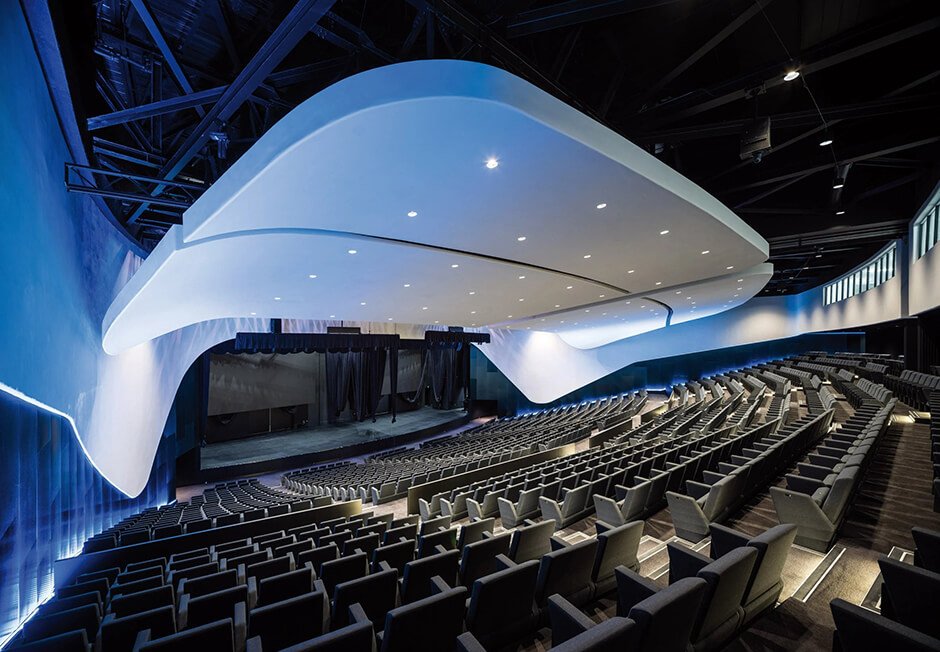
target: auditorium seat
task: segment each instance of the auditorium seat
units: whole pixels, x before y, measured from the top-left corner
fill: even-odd
[[[539,498],[542,494],[542,487],[536,487],[531,489],[520,492],[518,501],[514,502],[501,497],[497,499],[498,509],[503,527],[507,529],[515,528],[526,520],[539,514]]]
[[[598,521],[597,525],[598,533],[596,554],[591,574],[591,581],[594,586],[594,596],[599,597],[616,590],[615,568],[622,566],[638,572],[640,564],[637,555],[640,541],[643,535],[644,521],[636,521],[606,530],[602,523]]]
[[[260,637],[263,648],[270,650],[277,650],[297,644],[320,635],[324,632],[326,615],[329,608],[328,600],[323,592],[313,591],[293,598],[252,609],[248,615],[248,639]]]
[[[436,554],[443,550],[455,550],[457,546],[457,528],[449,528],[431,532],[420,535],[418,539],[417,552],[418,557],[421,558]]]
[[[498,649],[511,643],[535,628],[538,621],[538,610],[535,604],[535,592],[540,562],[531,560],[518,565],[503,557],[503,569],[479,578],[473,582],[466,617],[466,627],[484,646]]]
[[[425,598],[431,594],[432,586],[432,579],[436,577],[442,580],[449,586],[457,586],[457,575],[460,552],[455,549],[412,561],[406,564],[402,575],[400,591],[401,603],[406,604]]]
[[[356,553],[351,555],[344,556],[332,561],[324,562],[317,573],[319,580],[323,582],[327,595],[332,598],[334,589],[337,584],[360,578],[368,574],[368,556],[364,553]]]
[[[243,651],[247,635],[248,590],[245,585],[240,585],[187,600],[185,595],[181,597],[178,614],[178,627],[181,631],[188,628],[209,624],[219,620],[228,619],[232,622],[235,640],[235,648]]]
[[[598,542],[595,538],[572,545],[566,545],[541,557],[536,587],[535,599],[543,618],[547,620],[547,604],[549,596],[558,594],[579,607],[588,602],[594,594],[594,587],[591,579]]]
[[[15,641],[9,649],[21,652],[91,652],[92,648],[84,629],[78,629],[55,635],[22,643]]]
[[[368,618],[372,621],[374,627],[379,628],[385,620],[385,615],[396,606],[398,595],[398,572],[394,568],[373,573],[365,577],[338,584],[334,590],[330,625],[332,629],[349,624],[348,616],[349,608],[354,604],[359,604]]]
[[[789,524],[777,525],[754,537],[750,537],[719,524],[711,524],[710,529],[711,538],[710,555],[713,560],[742,546],[753,547],[758,553],[742,604],[745,613],[744,624],[748,624],[767,609],[774,605],[783,588],[782,572],[796,535],[796,526]]]
[[[940,573],[940,531],[934,531],[919,527],[912,527],[912,535],[915,544],[914,559],[914,565],[930,571]]]
[[[353,624],[347,626],[283,649],[282,652],[375,652],[375,638],[372,624],[359,605],[353,605],[350,609],[349,617]],[[255,652],[250,645],[248,652]]]
[[[167,636],[176,633],[177,627],[174,607],[165,606],[146,612],[142,612],[121,618],[117,618],[112,614],[107,615],[102,619],[94,648],[100,652],[128,650],[132,648],[139,632],[149,629],[152,638]]]
[[[386,614],[384,630],[377,634],[380,652],[439,652],[453,648],[456,638],[463,631],[465,603],[467,590],[463,587],[451,588],[439,576],[431,580],[432,587],[429,596],[396,608]]]
[[[554,595],[549,598],[549,609],[551,626],[552,650],[568,650],[572,652],[621,652],[635,649],[639,633],[635,623],[630,619],[616,616],[597,624],[573,605],[561,596]]]
[[[288,572],[262,579],[258,584],[257,597],[257,605],[262,606],[279,602],[313,591],[316,587],[316,574],[310,565]]]
[[[581,519],[589,513],[586,507],[590,501],[591,496],[589,492],[592,487],[588,484],[584,484],[568,491],[561,503],[544,496],[539,497],[539,502],[543,520],[554,520],[556,530],[564,528]]]
[[[131,594],[116,597],[110,601],[108,608],[109,612],[114,613],[117,617],[121,617],[166,606],[175,606],[174,592],[170,585],[164,585],[159,587]]]
[[[34,641],[55,636],[76,630],[83,630],[90,641],[98,630],[99,622],[101,615],[97,604],[86,604],[81,606],[32,618],[24,624],[20,640],[27,641]]]
[[[836,628],[834,636],[833,649],[842,652],[861,652],[902,650],[906,652],[940,652],[940,641],[914,629],[901,624],[867,609],[838,598],[829,603]]]
[[[416,547],[416,543],[414,540],[404,539],[396,543],[392,543],[381,546],[375,549],[372,554],[371,563],[371,568],[372,572],[382,568],[384,563],[387,567],[397,570],[402,576],[406,564],[414,560]]]
[[[545,521],[518,528],[513,531],[508,558],[517,563],[521,563],[531,560],[538,560],[545,554],[551,552],[552,548],[551,543],[556,524],[552,521]]]
[[[487,536],[493,534],[495,526],[495,518],[488,518],[463,524],[460,528],[457,543],[457,548],[462,549],[467,545],[483,540]]]
[[[894,621],[911,628],[935,639],[940,639],[940,620],[937,616],[940,603],[940,574],[884,557],[878,561],[883,580],[881,596],[881,614]]]
[[[464,546],[461,552],[458,576],[460,584],[470,589],[476,580],[497,570],[497,564],[496,559],[498,555],[508,555],[512,534],[507,532],[503,534],[487,538]]]
[[[659,652],[665,650],[689,650],[691,636],[707,587],[705,580],[698,578],[684,578],[662,589],[628,569],[617,569],[618,587],[618,615],[625,615],[636,623],[637,637],[634,651],[639,652]]]
[[[237,640],[237,627],[233,627],[232,619],[222,619],[160,638],[150,639],[152,632],[148,630],[144,631],[142,636],[137,639],[137,643],[134,648],[134,652],[205,652],[209,650],[213,652],[238,652],[244,650],[244,646],[240,647]]]

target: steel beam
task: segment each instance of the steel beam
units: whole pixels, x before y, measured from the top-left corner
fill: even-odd
[[[940,17],[933,18],[854,47],[800,66],[801,75],[806,76],[895,44],[929,32],[940,27]],[[784,66],[780,65],[777,73],[758,84],[751,84],[744,88],[740,88],[678,111],[668,114],[657,120],[658,124],[666,124],[690,117],[751,96],[753,90],[756,86],[764,91],[789,83],[784,80],[782,72]]]
[[[227,121],[283,59],[332,7],[336,0],[299,0],[216,102],[184,140],[177,151],[170,157],[159,176],[165,179],[173,179],[192,159],[208,141],[208,133],[220,123]],[[147,204],[143,203],[127,220],[132,224],[146,210]],[[159,183],[151,194],[156,197],[162,192],[165,186]]]
[[[506,31],[508,37],[514,38],[583,23],[674,3],[679,0],[570,0],[545,7],[520,13],[509,19]]]
[[[163,57],[164,60],[169,67],[177,83],[184,94],[192,94],[194,90],[181,67],[161,28],[144,0],[130,0],[137,13]],[[206,112],[198,105],[193,107],[201,118]]]
[[[222,96],[226,87],[222,86],[176,97],[141,105],[131,108],[88,118],[87,125],[89,131],[97,130],[132,121],[145,119],[215,102]]]
[[[755,0],[752,4],[694,52],[664,76],[650,88],[644,91],[635,104],[641,105],[661,91],[665,87],[691,67],[707,54],[729,37],[752,18],[763,11],[774,0]]]

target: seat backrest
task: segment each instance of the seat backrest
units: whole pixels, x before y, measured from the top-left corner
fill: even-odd
[[[419,538],[418,543],[418,557],[426,557],[437,553],[437,547],[440,546],[447,550],[454,550],[457,546],[457,527],[426,534],[422,534]]]
[[[366,533],[345,541],[343,550],[344,554],[350,554],[358,550],[360,550],[371,556],[373,550],[379,546],[380,536],[378,533]]]
[[[260,636],[263,649],[278,650],[321,635],[323,631],[323,618],[316,616],[324,613],[325,594],[320,591],[314,591],[282,601],[252,609],[249,614],[248,637]]]
[[[856,483],[858,472],[860,467],[849,467],[840,472],[833,483],[827,496],[821,507],[822,511],[833,524],[838,522],[842,514],[847,507]]]
[[[456,586],[458,564],[460,552],[456,550],[450,550],[426,558],[414,560],[405,565],[401,588],[401,602],[405,604],[430,596],[432,588],[431,578],[438,576],[450,586]]]
[[[387,612],[395,607],[398,593],[398,570],[379,571],[361,578],[336,585],[333,595],[333,607],[331,619],[331,629],[349,624],[349,607],[358,603],[375,627],[382,626]]]
[[[306,641],[285,648],[280,652],[374,652],[375,648],[374,630],[370,621],[358,622]]]
[[[450,528],[452,521],[452,516],[440,516],[438,517],[423,520],[420,525],[419,531],[421,535],[425,535],[435,533],[441,528]]]
[[[233,618],[236,603],[244,603],[248,606],[248,590],[246,584],[233,587],[194,598],[189,601],[187,627],[196,626],[227,618]]]
[[[298,553],[295,558],[295,566],[300,567],[308,563],[310,563],[316,573],[320,574],[320,568],[323,563],[335,560],[339,558],[339,548],[335,543],[315,548],[311,550]]]
[[[465,546],[482,540],[485,533],[493,534],[495,524],[495,518],[490,517],[479,521],[471,522],[461,526],[458,538],[458,548],[461,549]]]
[[[792,545],[797,533],[797,526],[793,524],[782,524],[773,527],[748,541],[747,545],[756,549],[758,553],[751,579],[743,601],[745,605],[763,594],[781,581],[782,572]]]
[[[99,633],[100,646],[96,645],[96,649],[107,650],[128,650],[132,648],[138,633],[146,629],[150,629],[152,638],[168,636],[176,632],[175,608],[168,606],[131,615],[126,617],[103,621]]]
[[[204,652],[208,650],[223,652],[235,652],[233,620],[229,617],[196,627],[190,628],[178,633],[151,641],[137,648],[137,652]]]
[[[23,628],[23,636],[25,640],[30,641],[65,633],[74,630],[84,630],[90,641],[96,634],[101,614],[97,604],[87,604],[74,608],[32,618],[26,622]]]
[[[632,650],[638,634],[636,624],[631,619],[615,616],[604,621],[590,628],[584,632],[558,645],[551,648],[554,652],[621,652],[625,650]]]
[[[89,652],[89,640],[84,629],[70,631],[31,642],[22,644],[10,649],[14,649],[20,652]]]
[[[915,564],[930,571],[940,573],[940,532],[918,527],[912,527],[912,534],[915,544]]]
[[[245,569],[245,577],[255,577],[259,580],[286,572],[292,571],[291,564],[291,558],[287,556],[282,556],[247,565]]]
[[[545,605],[550,595],[559,594],[576,606],[581,606],[591,597],[593,590],[591,574],[593,568],[597,545],[596,538],[585,541],[542,555],[536,589],[536,601],[539,606]]]
[[[698,578],[683,578],[634,605],[627,616],[636,622],[638,631],[638,652],[658,652],[662,650],[686,650],[689,644],[691,634],[706,588],[705,580]]]
[[[163,606],[171,606],[175,605],[173,588],[167,584],[156,588],[113,598],[110,603],[110,609],[117,617],[121,617],[157,608]]]
[[[410,523],[387,529],[383,536],[383,543],[393,543],[402,538],[407,539],[417,539],[418,531],[418,524],[414,523]]]
[[[595,583],[603,579],[612,581],[614,576],[614,569],[618,566],[622,565],[632,569],[638,568],[639,563],[637,558],[639,542],[643,535],[644,521],[634,521],[598,534],[596,555],[591,577]]]
[[[466,619],[467,629],[475,634],[480,640],[488,645],[501,646],[509,642],[501,640],[501,632],[508,629],[517,629],[524,632],[531,625],[535,615],[534,608],[534,598],[539,566],[539,561],[532,560],[478,578],[473,584]]]
[[[838,598],[831,601],[830,606],[836,627],[835,639],[842,652],[868,652],[872,650],[903,650],[907,652],[940,652],[940,643],[935,639],[867,609]]]
[[[386,616],[384,631],[382,639],[381,652],[436,652],[453,649],[457,637],[463,629],[465,599],[467,591],[464,587],[458,587],[415,601],[392,610]]]
[[[65,598],[90,592],[94,592],[98,594],[100,603],[104,601],[108,594],[110,584],[106,578],[99,578],[99,579],[82,582],[62,587],[56,590],[56,598]]]
[[[511,538],[511,533],[507,533],[492,537],[467,545],[462,549],[459,573],[461,584],[469,589],[477,579],[496,571],[496,555],[508,555]]]
[[[583,484],[571,490],[565,496],[562,505],[562,513],[564,518],[577,513],[585,509],[586,503],[590,496],[589,492],[591,488],[591,484]]]
[[[318,576],[323,581],[328,596],[332,598],[334,588],[337,584],[359,578],[368,574],[368,556],[364,553],[358,553],[323,563]]]
[[[940,604],[940,575],[883,556],[878,562],[884,582],[882,586],[881,612],[884,616],[936,639],[940,639],[940,620],[936,606]]]
[[[379,569],[380,562],[385,562],[392,568],[398,570],[399,574],[403,574],[405,565],[414,559],[415,553],[415,540],[405,540],[397,543],[392,543],[378,547],[372,552],[372,570],[375,571]]]
[[[312,590],[313,583],[315,576],[311,568],[304,567],[296,570],[262,579],[258,584],[258,604],[263,605],[271,604],[304,594]]]
[[[542,555],[551,552],[551,538],[555,530],[555,523],[551,520],[546,520],[530,526],[520,527],[515,530],[511,541],[509,557],[518,564],[534,559],[540,559]]]
[[[758,555],[757,550],[749,546],[744,546],[731,551],[707,565],[698,572],[697,577],[705,580],[708,584],[696,622],[691,635],[693,641],[707,636],[720,626],[743,611],[741,604]]]

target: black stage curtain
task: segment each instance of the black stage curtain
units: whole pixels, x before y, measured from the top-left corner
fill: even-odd
[[[400,339],[398,335],[367,334],[279,333],[253,333],[241,332],[236,334],[234,352],[239,353],[308,353],[335,350],[389,349],[399,347]]]
[[[452,346],[427,349],[428,362],[426,368],[429,377],[434,407],[441,409],[450,409],[462,405],[466,408],[469,388],[466,377],[469,370],[469,344],[464,343]]]
[[[367,349],[359,351],[327,351],[327,374],[328,418],[331,423],[335,422],[347,405],[351,407],[354,419],[361,421],[371,417],[375,421],[386,369],[387,352],[383,349]],[[394,400],[390,400],[390,410],[394,421],[396,417],[396,408]],[[397,385],[397,363],[394,368],[393,385]]]

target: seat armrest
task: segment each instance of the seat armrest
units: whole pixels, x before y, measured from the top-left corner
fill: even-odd
[[[465,632],[456,639],[456,648],[457,652],[487,652],[485,649],[473,635],[471,632]]]
[[[431,595],[436,595],[445,592],[452,589],[440,576],[436,575],[431,578]]]
[[[565,548],[570,547],[570,544],[562,539],[556,537],[553,534],[550,538],[551,551],[561,550]]]
[[[628,487],[623,486],[618,484],[614,486],[615,492],[615,498],[618,503],[623,500],[627,496]]]
[[[610,524],[600,520],[595,522],[596,530],[596,534],[600,535],[606,532],[615,528],[616,526]]]
[[[813,466],[826,467],[830,469],[840,462],[840,458],[833,457],[825,455],[811,453],[807,456]]]
[[[594,626],[594,622],[576,607],[559,594],[553,594],[548,599],[548,608],[551,625],[551,638],[553,648],[581,634]]]
[[[392,570],[392,568],[389,563],[385,560],[381,560],[379,563],[379,570],[382,571],[387,571]]]
[[[349,620],[351,624],[357,624],[367,622],[371,622],[360,603],[356,602],[348,607]]]
[[[190,600],[190,594],[186,593],[180,596],[177,618],[177,629],[181,630],[186,627],[188,618],[188,604]]]
[[[619,566],[614,569],[617,584],[618,604],[617,615],[626,616],[635,605],[658,592],[660,588],[653,581],[643,577],[625,566]]]
[[[263,648],[260,635],[255,637],[248,639],[246,643],[246,652],[263,652]]]
[[[513,567],[517,565],[516,563],[507,556],[503,554],[498,554],[495,558],[495,565],[497,571],[501,570],[505,570]]]
[[[151,631],[149,628],[138,632],[133,646],[133,651],[138,652],[139,648],[151,641]]]
[[[805,494],[811,495],[818,489],[825,486],[822,481],[794,474],[786,474],[787,488],[790,490]]]
[[[247,580],[246,579],[246,568],[245,564],[238,564],[237,569],[237,584],[245,584]]]
[[[832,469],[829,467],[822,466],[806,463],[799,463],[797,466],[801,476],[814,479],[821,481],[824,481],[826,477],[832,473]]]
[[[695,577],[700,570],[712,562],[712,559],[683,545],[672,542],[667,544],[667,548],[669,561],[669,583],[672,584],[677,581],[689,577]]]
[[[245,652],[247,633],[247,610],[245,602],[239,602],[235,604],[233,627],[234,628],[235,648],[236,652]]]
[[[247,583],[249,599],[249,608],[254,608],[257,604],[257,578],[254,576],[250,576]]]
[[[725,474],[707,470],[703,471],[703,484],[712,485],[720,480],[725,477]]]

